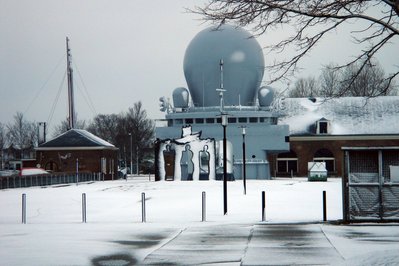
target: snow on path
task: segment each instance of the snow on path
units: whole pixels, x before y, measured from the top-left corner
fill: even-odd
[[[228,183],[228,215],[223,215],[222,181],[176,182],[151,182],[141,179],[133,179],[55,187],[0,190],[0,251],[1,265],[104,265],[111,262],[117,265],[161,262],[171,254],[182,254],[175,260],[189,264],[221,261],[248,264],[265,262],[266,253],[278,260],[289,262],[298,259],[298,263],[310,261],[311,256],[298,256],[296,252],[303,246],[315,251],[320,247],[326,256],[336,263],[340,258],[353,264],[355,260],[394,261],[398,262],[399,240],[399,226],[336,226],[324,224],[310,224],[322,220],[322,191],[327,190],[328,220],[334,220],[342,218],[341,179],[331,179],[327,182],[308,182],[303,178],[274,180],[249,180],[247,184],[247,195],[243,195],[241,180]],[[207,191],[207,222],[201,222],[201,191]],[[21,193],[27,194],[27,224],[21,224]],[[147,223],[141,223],[141,192],[146,193]],[[82,223],[81,203],[82,192],[87,194],[87,223]],[[266,191],[266,223],[261,223],[261,191]],[[293,238],[295,229],[307,232],[302,240]],[[275,237],[280,228],[286,228],[289,238]],[[284,227],[280,222],[295,223]],[[288,250],[295,251],[289,256],[285,256]],[[196,252],[190,254],[190,248]]]

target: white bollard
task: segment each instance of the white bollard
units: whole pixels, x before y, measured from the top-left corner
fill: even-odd
[[[202,192],[202,222],[205,222],[206,220],[206,192]]]
[[[146,213],[145,198],[145,193],[143,192],[141,196],[143,197],[141,197],[142,199],[142,222],[145,223],[146,221]]]
[[[22,223],[25,224],[26,224],[26,195],[24,192],[22,195]]]

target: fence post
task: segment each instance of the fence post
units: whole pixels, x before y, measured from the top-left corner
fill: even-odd
[[[76,185],[80,184],[79,183],[79,160],[77,157],[76,162]]]
[[[87,215],[86,202],[86,193],[82,193],[82,223],[86,223],[87,219],[86,213]]]
[[[146,221],[146,213],[145,198],[145,194],[144,191],[141,195],[142,201],[142,222],[145,223]]]
[[[262,221],[263,223],[266,219],[265,214],[266,202],[265,195],[265,191],[262,191]]]
[[[324,222],[327,221],[327,206],[326,191],[323,191],[323,220]]]
[[[24,192],[22,195],[22,224],[26,224],[26,195]]]
[[[206,192],[202,192],[202,222],[205,222],[206,220]]]

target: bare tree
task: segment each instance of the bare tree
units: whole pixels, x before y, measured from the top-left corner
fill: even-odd
[[[153,121],[147,118],[147,114],[142,105],[141,101],[134,103],[133,107],[128,109],[125,117],[126,121],[127,131],[133,135],[133,145],[136,151],[136,155],[134,156],[135,160],[139,160],[139,161],[143,159],[143,149],[149,147],[149,145],[154,139],[154,125]]]
[[[6,129],[4,125],[0,122],[0,149],[3,149],[5,147],[6,143]]]
[[[331,98],[335,97],[339,95],[338,93],[342,87],[341,83],[342,81],[342,73],[343,69],[337,68],[337,65],[331,63],[329,64],[323,68],[321,74],[319,78],[320,88],[320,95],[318,96],[322,96],[327,98]]]
[[[69,125],[68,118],[62,121],[61,121],[59,125],[55,126],[55,128],[53,132],[53,137],[57,137],[57,136],[62,134],[68,131],[69,129]],[[84,120],[80,120],[76,119],[75,125],[75,129],[85,129],[86,127],[86,121]]]
[[[30,122],[25,120],[23,114],[18,111],[14,117],[14,122],[7,125],[7,129],[9,136],[11,144],[12,143],[21,149],[22,154],[24,154],[24,151],[33,147],[37,144],[37,137],[38,139],[37,130],[37,124],[34,122]]]
[[[358,54],[347,62],[336,67],[337,69],[359,63],[360,67],[344,89],[349,90],[352,84],[375,55],[399,35],[399,0],[382,0],[378,1],[356,0],[341,1],[331,0],[266,0],[262,1],[250,0],[209,0],[206,4],[190,11],[202,15],[204,19],[219,23],[232,22],[241,26],[250,26],[256,34],[263,34],[272,30],[286,26],[294,28],[289,36],[265,48],[270,52],[281,52],[291,47],[295,48],[295,54],[290,58],[268,65],[269,70],[274,74],[271,82],[284,78],[295,72],[298,62],[306,55],[310,53],[313,47],[322,40],[327,33],[339,30],[347,22],[354,26],[358,22],[363,22],[364,28],[354,29],[351,34],[355,42],[362,45]],[[386,76],[385,86],[379,88],[375,95],[380,95],[385,93],[395,77],[399,75],[399,70]]]
[[[131,157],[134,162],[142,161],[144,154],[144,149],[149,147],[153,140],[154,136],[154,124],[152,120],[147,117],[147,113],[143,108],[141,101],[134,103],[133,107],[129,108],[128,111],[117,115],[116,114],[106,115],[97,115],[90,124],[87,129],[88,131],[110,142],[119,148],[120,159],[129,161]]]
[[[384,71],[378,63],[373,63],[375,64],[368,63],[364,66],[360,63],[346,67],[348,68],[343,69],[341,85],[341,89],[337,91],[337,95],[350,96],[363,96],[367,97],[392,95],[396,93],[394,89],[393,83],[388,84],[388,81],[386,80]],[[359,73],[359,70],[363,66],[363,70]],[[345,88],[349,88],[349,90],[345,90]]]
[[[6,130],[4,125],[0,122],[0,154],[1,158],[0,165],[0,169],[3,169],[4,165],[4,156],[3,149],[5,148],[6,142]]]
[[[395,88],[395,81],[388,84],[388,81],[382,68],[377,61],[373,60],[373,64],[369,63],[364,66],[360,63],[359,62],[346,67],[347,68],[337,68],[334,64],[330,64],[323,68],[322,73],[319,78],[320,84],[320,92],[318,96],[322,96],[328,98],[346,96],[356,96],[369,97],[380,96],[395,95],[397,92]],[[363,66],[363,70],[359,73],[359,69]]]
[[[319,90],[318,81],[313,77],[310,77],[306,78],[300,78],[294,83],[294,87],[288,91],[288,97],[294,98],[305,97],[311,97],[318,96],[319,94]]]
[[[118,133],[117,129],[120,118],[120,116],[113,114],[108,115],[106,114],[98,114],[89,125],[87,128],[88,131],[105,140],[111,143],[116,143],[116,137]]]

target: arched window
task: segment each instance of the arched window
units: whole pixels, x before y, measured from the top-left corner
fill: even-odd
[[[316,162],[325,162],[326,164],[326,168],[328,172],[335,172],[335,159],[333,154],[330,150],[323,148],[318,150],[317,150],[314,155],[313,161]]]
[[[50,162],[47,162],[45,166],[45,170],[48,170],[56,172],[58,171],[58,164],[53,161],[48,161]]]
[[[297,154],[293,151],[291,150],[290,152],[282,153],[278,155],[276,168],[278,173],[292,174],[297,173],[298,169],[298,159]]]

